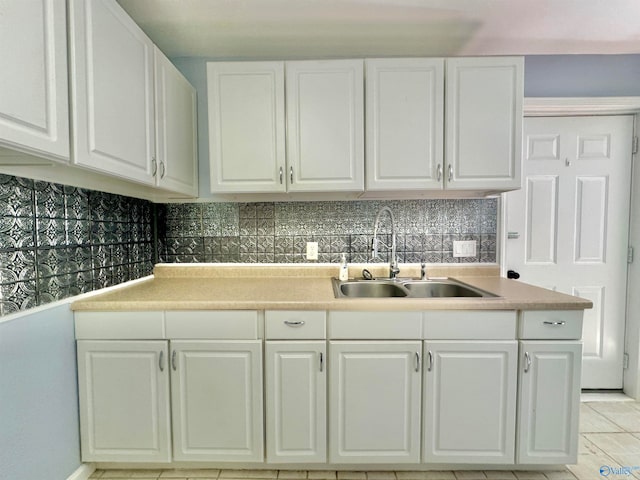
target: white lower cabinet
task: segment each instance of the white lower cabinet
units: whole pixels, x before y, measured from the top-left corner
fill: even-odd
[[[515,444],[517,341],[480,342],[476,341],[425,341],[423,462],[431,463],[513,464]]]
[[[330,391],[329,396],[330,427],[329,447],[331,463],[419,463],[420,457],[421,341],[330,341],[329,346]]]
[[[171,341],[171,366],[174,461],[216,461],[259,462],[263,460],[262,340],[238,341],[185,341]]]
[[[522,464],[567,464],[576,463],[578,446],[578,421],[582,352],[582,343],[578,341],[520,341],[520,348],[518,435],[517,463]]]
[[[326,450],[326,341],[266,341],[265,346],[266,456],[268,463],[323,463],[327,461]]]
[[[122,462],[170,462],[171,455],[168,350],[167,341],[77,341],[82,461]]]

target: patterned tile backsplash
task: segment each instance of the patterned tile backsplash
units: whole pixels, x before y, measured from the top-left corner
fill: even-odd
[[[154,260],[154,205],[147,201],[0,174],[0,316],[150,274]]]
[[[497,199],[467,200],[352,201],[252,203],[206,203],[172,204],[160,206],[158,226],[166,229],[159,235],[161,239],[160,257],[163,262],[224,262],[293,263],[306,262],[306,241],[318,241],[319,253],[318,262],[339,262],[341,253],[346,253],[349,262],[371,262],[369,249],[375,217],[381,206],[388,206],[393,211],[396,223],[398,256],[400,262],[454,263],[463,262],[496,263]],[[477,256],[468,258],[453,258],[453,240],[477,240]],[[380,230],[388,239],[390,231],[388,217],[384,215]],[[385,251],[380,261],[388,261]]]

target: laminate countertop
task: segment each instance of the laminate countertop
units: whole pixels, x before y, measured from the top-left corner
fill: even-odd
[[[152,277],[102,293],[87,296],[72,303],[71,308],[77,311],[207,310],[332,310],[355,311],[456,310],[575,310],[592,308],[592,301],[529,285],[520,281],[499,277],[499,268],[494,266],[479,266],[433,267],[426,269],[429,277],[450,277],[498,296],[489,298],[335,298],[331,278],[338,276],[338,265],[305,265],[207,264],[157,264]],[[383,276],[389,268],[379,264],[367,265],[350,265],[350,278],[361,276],[362,268],[367,267],[376,276]],[[400,277],[419,277],[419,266],[413,264],[401,265]]]

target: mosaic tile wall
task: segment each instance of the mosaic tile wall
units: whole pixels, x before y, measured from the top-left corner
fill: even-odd
[[[147,201],[0,174],[0,315],[10,313],[151,274],[154,258],[154,205]]]
[[[348,262],[371,262],[369,248],[376,214],[382,206],[389,206],[394,213],[396,223],[398,256],[400,262],[455,263],[462,262],[496,263],[497,199],[468,200],[353,201],[341,202],[218,203],[169,204],[159,209],[159,222],[165,229],[161,235],[161,262],[226,262],[291,263],[306,262],[306,241],[316,241],[319,245],[319,262],[339,262],[341,253],[347,253]],[[477,256],[469,258],[453,258],[452,245],[453,240],[477,240]],[[386,233],[387,244],[390,230],[386,214],[380,232]],[[385,251],[380,261],[389,261]]]

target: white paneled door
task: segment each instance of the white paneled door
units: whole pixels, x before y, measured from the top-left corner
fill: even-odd
[[[627,261],[633,121],[631,116],[527,118],[524,125],[523,189],[507,194],[506,232],[506,268],[520,273],[521,281],[589,299],[595,307],[585,311],[583,337],[584,342],[582,388],[622,388]]]

